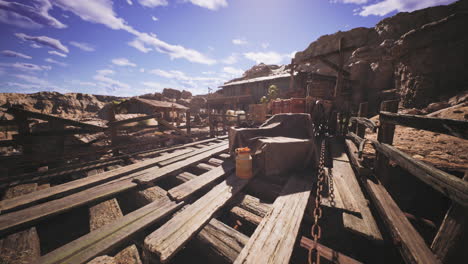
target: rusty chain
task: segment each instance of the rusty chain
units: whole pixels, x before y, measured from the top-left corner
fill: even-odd
[[[317,175],[317,186],[315,198],[315,206],[313,212],[314,222],[311,228],[311,234],[314,242],[313,246],[309,248],[308,256],[308,260],[309,264],[314,264],[312,263],[320,264],[320,255],[317,249],[317,243],[321,236],[321,228],[319,224],[319,220],[322,216],[322,210],[321,206],[322,194],[325,178],[325,168],[324,170],[325,164],[325,140],[323,137],[321,144],[321,148],[320,153],[318,170]],[[313,262],[313,255],[315,255],[315,262]]]

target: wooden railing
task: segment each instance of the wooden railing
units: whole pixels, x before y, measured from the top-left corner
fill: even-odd
[[[370,140],[365,138],[365,127],[375,130],[377,126],[362,113],[358,116],[350,119],[353,124],[346,140],[351,162],[361,176],[362,182],[373,201],[379,213],[397,244],[403,257],[407,263],[446,263],[465,253],[463,242],[460,238],[466,236],[467,232],[465,228],[468,220],[468,191],[467,172],[463,180],[416,159],[392,146],[395,128],[395,124],[454,136],[464,139],[468,139],[468,122],[464,121],[403,114],[397,114],[398,101],[386,101],[382,103],[379,117],[380,121],[377,140]],[[429,186],[451,199],[454,203],[447,213],[430,248],[411,224],[385,188],[390,179],[390,160],[416,177]],[[371,177],[371,170],[362,165],[360,154],[368,141],[376,149],[376,158],[373,174],[378,177]],[[363,109],[367,107],[360,105]]]

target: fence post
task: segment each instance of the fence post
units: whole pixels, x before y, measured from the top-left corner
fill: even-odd
[[[191,131],[191,115],[190,111],[186,111],[186,125],[187,133],[190,137]]]
[[[368,108],[368,104],[369,103],[365,102],[359,105],[358,117],[367,117]],[[360,137],[363,138],[365,137],[365,131],[366,127],[365,126],[361,124],[357,124],[356,134]]]
[[[375,171],[377,175],[380,180],[384,185],[388,184],[389,178],[389,170],[390,168],[389,163],[389,159],[382,154],[377,151],[375,167]],[[393,143],[394,133],[395,129],[395,125],[385,123],[380,120],[380,127],[379,125],[377,140],[381,143],[392,145]],[[380,111],[384,111],[396,113],[398,110],[398,105],[399,101],[395,100],[390,101],[383,101],[381,104]]]

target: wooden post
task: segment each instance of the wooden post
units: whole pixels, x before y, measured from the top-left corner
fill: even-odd
[[[358,115],[360,117],[367,117],[368,107],[368,103],[366,102],[359,104],[359,108]],[[365,138],[365,131],[366,127],[365,126],[361,124],[357,124],[356,134],[360,137],[363,138]]]
[[[191,131],[191,117],[190,113],[191,115],[190,111],[186,111],[186,123],[187,135],[189,135],[190,137]]]
[[[223,126],[223,133],[226,134],[227,132],[227,120],[225,111],[223,110],[222,116]]]
[[[241,124],[240,119],[240,115],[241,114],[237,115],[237,126],[240,127],[240,122]]]
[[[119,154],[119,152],[117,148],[116,150],[117,140],[117,129],[115,126],[111,126],[110,129],[111,143],[113,156],[118,156]],[[116,120],[115,115],[115,107],[116,106],[112,105],[110,113],[109,120],[110,122],[114,122]]]
[[[447,264],[458,263],[460,260],[468,258],[468,253],[466,249],[466,246],[468,242],[468,230],[467,226],[468,220],[468,208],[462,206],[458,204],[453,203],[446,215],[432,243],[431,248],[437,256],[442,262]],[[464,180],[468,182],[468,171],[465,172]]]
[[[215,137],[214,129],[213,124],[212,110],[210,109],[208,109],[209,128],[210,132],[210,137]]]
[[[294,58],[292,58],[291,61],[290,77],[290,81],[289,90],[290,92],[294,91],[294,74],[296,63],[295,65]]]
[[[176,111],[176,127],[179,127],[180,125],[180,115],[179,111]]]
[[[376,170],[376,173],[380,180],[384,185],[388,184],[389,179],[388,178],[390,166],[389,168],[389,159],[382,154],[378,152],[377,153],[375,166]],[[377,139],[380,143],[384,143],[392,145],[393,144],[393,140],[395,128],[395,125],[391,124],[387,124],[381,121],[380,122],[380,126],[378,130],[378,134]],[[381,104],[380,111],[394,112],[395,114],[398,110],[398,103],[397,99],[392,101],[383,101]]]

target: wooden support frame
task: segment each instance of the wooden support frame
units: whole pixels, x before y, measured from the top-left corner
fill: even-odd
[[[377,152],[377,154],[375,162],[375,166],[378,178],[385,185],[390,181],[389,176],[390,165],[388,158],[381,154],[382,153]],[[386,123],[381,121],[380,126],[378,130],[377,140],[381,143],[392,144],[393,142],[394,133],[395,129],[395,125]],[[380,111],[397,112],[398,110],[398,103],[400,102],[396,101],[385,101],[381,103]]]

